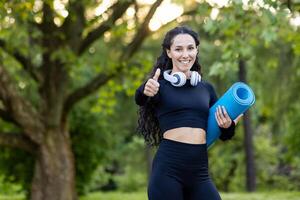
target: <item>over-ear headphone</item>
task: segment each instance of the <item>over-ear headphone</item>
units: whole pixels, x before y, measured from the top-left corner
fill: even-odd
[[[174,72],[171,76],[170,74],[171,70],[165,70],[163,74],[164,79],[168,81],[174,86],[179,87],[183,86],[186,82],[187,79],[185,74],[182,72]],[[190,82],[192,86],[196,86],[201,80],[201,75],[196,71],[191,71],[191,77]]]

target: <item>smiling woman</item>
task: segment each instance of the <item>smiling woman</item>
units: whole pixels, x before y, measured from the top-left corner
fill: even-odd
[[[153,68],[149,79],[136,90],[135,101],[140,106],[139,113],[138,130],[144,137],[146,142],[151,145],[160,145],[153,160],[152,171],[148,188],[148,196],[149,200],[196,200],[200,199],[207,200],[221,200],[219,194],[208,173],[208,159],[206,141],[206,135],[208,115],[210,107],[217,101],[217,96],[211,84],[206,81],[201,81],[201,68],[197,57],[200,41],[197,33],[185,26],[178,26],[167,32],[162,44],[162,52]],[[218,108],[216,112],[216,119],[220,128],[222,128],[220,140],[228,140],[234,135],[235,123],[227,114],[225,109]]]

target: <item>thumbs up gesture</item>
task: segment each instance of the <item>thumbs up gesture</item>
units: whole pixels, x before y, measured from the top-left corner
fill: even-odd
[[[159,85],[158,80],[159,77],[161,72],[159,68],[158,68],[155,73],[154,77],[149,79],[148,80],[145,85],[144,92],[145,95],[151,97],[155,96],[157,93],[159,89]]]

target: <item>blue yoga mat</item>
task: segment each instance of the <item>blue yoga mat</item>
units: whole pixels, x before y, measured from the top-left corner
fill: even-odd
[[[242,82],[236,82],[231,86],[221,98],[211,107],[209,111],[208,124],[206,138],[207,146],[209,147],[219,138],[220,134],[221,134],[220,129],[215,118],[215,114],[217,106],[224,106],[228,114],[232,120],[233,120],[241,114],[245,112],[254,104],[255,100],[255,96],[252,90],[249,86]]]

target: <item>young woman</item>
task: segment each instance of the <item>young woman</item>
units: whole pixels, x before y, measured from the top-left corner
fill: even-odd
[[[162,46],[162,52],[153,68],[150,78],[137,89],[135,96],[136,103],[140,106],[139,112],[138,129],[144,137],[146,142],[150,145],[159,147],[154,158],[152,168],[152,172],[148,188],[148,196],[149,200],[217,200],[221,199],[217,190],[209,176],[206,140],[206,133],[209,108],[218,100],[213,86],[208,82],[201,80],[201,67],[197,58],[199,42],[197,33],[187,27],[176,27],[168,32],[165,37]],[[231,120],[224,107],[219,107],[215,114],[216,119],[221,130],[220,140],[227,140],[233,137],[236,124],[240,117],[234,120]]]

